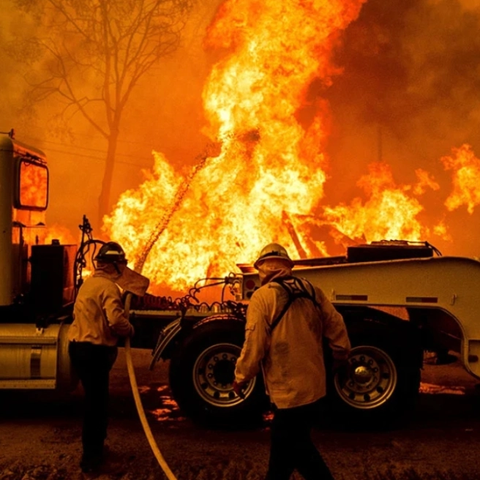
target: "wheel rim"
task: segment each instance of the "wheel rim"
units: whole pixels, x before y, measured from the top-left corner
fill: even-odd
[[[193,382],[195,390],[202,399],[211,405],[218,407],[232,407],[244,401],[245,400],[236,395],[233,389],[234,372],[237,359],[239,357],[241,349],[236,344],[223,343],[211,346],[203,351],[198,357],[193,368]],[[255,378],[249,383],[244,391],[245,397],[249,396],[253,390],[255,385]]]
[[[336,374],[334,380],[335,387],[341,399],[347,404],[357,409],[371,409],[376,408],[387,402],[394,392],[398,382],[397,370],[394,363],[389,355],[384,351],[376,347],[370,346],[359,346],[352,349],[349,360],[349,366],[345,372]]]

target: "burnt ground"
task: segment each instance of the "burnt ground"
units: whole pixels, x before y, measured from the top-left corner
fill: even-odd
[[[337,428],[335,418],[326,418],[321,427],[315,429],[314,438],[337,480],[480,480],[480,399],[475,386],[477,382],[469,376],[457,362],[445,367],[426,365],[422,377],[422,392],[416,410],[397,428],[385,431],[356,432]],[[0,480],[74,480],[88,478],[126,480],[160,480],[165,478],[144,435],[131,393],[123,348],[112,372],[111,391],[112,395],[107,462],[96,475],[83,475],[78,465],[80,456],[81,392],[80,387],[65,399],[49,398],[38,393],[0,392]],[[168,363],[159,363],[153,371],[149,371],[150,351],[132,350],[138,384],[153,434],[165,458],[178,480],[260,480],[264,478],[268,456],[269,438],[268,415],[259,428],[230,431],[199,426],[182,416],[170,395],[168,384]]]

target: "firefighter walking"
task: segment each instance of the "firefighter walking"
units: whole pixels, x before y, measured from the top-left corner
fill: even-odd
[[[99,467],[103,460],[104,441],[107,435],[109,390],[109,374],[117,356],[117,344],[119,337],[131,337],[135,332],[125,313],[120,290],[116,283],[123,273],[127,264],[124,251],[120,245],[114,242],[108,242],[101,247],[97,256],[94,274],[85,281],[80,288],[74,306],[74,319],[69,331],[69,352],[72,364],[82,384],[84,391],[84,415],[82,431],[83,454],[80,465],[83,472],[90,472]]]
[[[284,247],[273,242],[264,248],[254,265],[258,271],[262,285],[252,296],[247,311],[245,341],[236,366],[234,389],[239,396],[247,383],[263,369],[267,392],[273,405],[274,413],[271,428],[271,441],[267,480],[288,480],[295,469],[307,480],[334,479],[328,467],[311,439],[312,420],[319,411],[319,400],[326,395],[326,375],[322,340],[326,339],[333,353],[334,362],[337,366],[347,362],[350,349],[350,343],[342,316],[338,313],[322,291],[305,280],[292,277],[293,263]]]

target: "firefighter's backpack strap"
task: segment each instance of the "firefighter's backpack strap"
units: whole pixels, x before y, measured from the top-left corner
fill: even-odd
[[[306,298],[312,301],[317,307],[319,305],[316,299],[315,291],[313,285],[305,279],[301,279],[291,276],[293,277],[288,277],[277,279],[273,281],[281,286],[288,294],[288,300],[278,315],[273,321],[270,326],[271,333],[274,330],[294,301],[299,298]]]

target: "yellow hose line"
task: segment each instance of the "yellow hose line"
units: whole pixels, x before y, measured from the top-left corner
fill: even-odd
[[[139,416],[146,436],[150,446],[160,466],[169,480],[177,480],[173,473],[166,462],[154,438],[147,420],[140,396],[137,383],[132,359],[130,342],[130,338],[125,338],[125,344],[126,362],[131,386],[137,410]],[[125,305],[125,312],[128,317],[129,314],[129,310],[131,295],[127,294]]]

